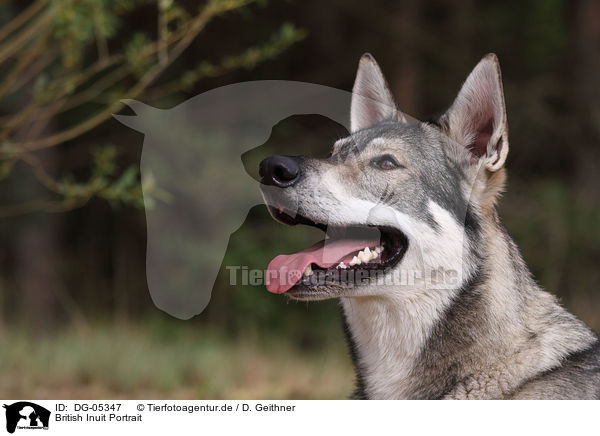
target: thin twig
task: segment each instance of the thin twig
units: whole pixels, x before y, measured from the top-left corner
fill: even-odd
[[[31,65],[39,54],[40,47],[45,43],[45,39],[39,39],[33,44],[32,48],[21,55],[18,62],[10,72],[9,72],[0,85],[0,99],[11,88],[14,83],[20,76],[24,69]]]
[[[168,32],[166,20],[165,16],[165,12],[161,6],[161,0],[157,0],[158,2],[158,42],[158,56],[159,60],[162,65],[166,65],[168,61],[167,46],[166,39],[168,36]]]
[[[89,198],[82,198],[75,201],[68,199],[57,201],[42,199],[37,199],[13,205],[0,206],[0,218],[14,217],[42,210],[46,212],[57,213],[71,210],[84,206],[89,200]]]
[[[96,5],[94,15],[94,24],[95,38],[96,40],[99,59],[101,61],[105,60],[109,56],[108,45],[106,37],[103,31],[104,23],[104,17],[101,9],[99,1]]]
[[[104,69],[118,62],[124,58],[120,54],[109,58],[102,62],[97,62],[76,77],[71,77],[72,83],[69,89],[65,85],[69,77],[65,77],[57,79],[48,86],[49,89],[60,89],[60,93],[54,96],[52,104],[58,99],[62,99],[69,95],[69,91],[75,88],[86,81],[90,78]],[[5,139],[13,131],[20,126],[22,122],[27,121],[26,119],[34,110],[38,109],[39,102],[32,99],[30,103],[17,113],[11,116],[7,119],[1,119],[3,126],[2,132],[0,135],[0,139]],[[47,112],[39,116],[54,116],[57,112]]]
[[[67,111],[87,102],[91,101],[107,89],[126,77],[130,74],[129,67],[125,65],[112,71],[104,76],[90,87],[76,94],[70,96],[66,96],[61,99],[62,104],[53,111],[51,111],[35,117],[40,118],[48,118]]]
[[[32,39],[37,38],[43,35],[43,30],[48,26],[51,21],[51,16],[47,11],[36,19],[23,31],[8,42],[0,46],[0,63],[2,63],[11,56],[23,48],[23,46]]]
[[[40,118],[36,117],[32,119],[28,126],[25,125],[26,129],[21,129],[21,135],[24,140],[36,138],[44,131],[51,120],[51,118],[42,115],[46,112],[52,112],[56,110],[62,103],[61,101],[55,101],[49,106],[44,107],[39,110]]]
[[[47,54],[37,59],[27,71],[22,75],[18,77],[16,82],[9,90],[9,94],[13,94],[22,88],[25,84],[29,83],[32,79],[37,77],[39,73],[47,67],[51,63],[55,60],[57,56],[57,52],[51,49]]]
[[[116,69],[98,81],[94,83],[94,85],[79,93],[74,95],[68,99],[68,101],[57,114],[78,106],[84,103],[91,101],[107,89],[126,77],[130,74],[130,69],[126,66]]]
[[[259,47],[249,49],[236,56],[230,56],[224,59],[217,65],[213,65],[210,70],[206,70],[201,66],[190,72],[196,75],[193,83],[185,83],[183,78],[179,78],[171,81],[149,90],[145,93],[145,97],[149,100],[158,100],[190,86],[194,83],[205,78],[216,77],[246,66],[248,65],[247,60],[252,54],[252,63],[257,64],[263,62],[276,56],[282,52],[292,44],[306,36],[300,31],[298,37],[290,41],[279,41],[271,42]]]
[[[55,193],[60,194],[64,194],[64,191],[61,187],[60,183],[54,178],[47,173],[39,157],[38,157],[31,153],[24,153],[19,156],[20,159],[31,167],[33,171],[34,176],[39,180],[41,184],[49,190]]]
[[[57,88],[70,81],[76,86],[78,86],[93,76],[108,68],[112,67],[123,62],[126,58],[121,54],[114,54],[104,59],[100,59],[96,62],[83,70],[74,74],[67,74],[56,77],[53,81],[48,84],[48,89]]]
[[[43,7],[47,4],[49,0],[37,0],[25,9],[17,16],[10,21],[10,22],[0,29],[0,42],[30,19]]]

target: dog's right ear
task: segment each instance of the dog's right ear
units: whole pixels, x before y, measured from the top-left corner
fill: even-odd
[[[389,87],[375,59],[369,53],[365,53],[361,58],[353,88],[351,107],[351,121],[350,126],[352,132],[367,128],[381,121],[388,119],[393,119],[405,121],[404,116],[399,112]]]
[[[490,172],[494,172],[503,167],[508,151],[508,132],[506,111],[499,63],[495,54],[487,54],[475,67],[466,80],[453,104],[440,121],[449,136],[459,144],[469,149],[472,163],[482,162]]]

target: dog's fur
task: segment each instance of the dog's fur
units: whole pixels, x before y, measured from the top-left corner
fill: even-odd
[[[418,280],[400,285],[382,280],[349,288],[337,285],[295,286],[287,295],[303,301],[340,297],[347,336],[357,374],[356,398],[371,399],[600,399],[600,343],[597,334],[559,305],[555,297],[539,288],[531,276],[518,249],[498,217],[495,205],[505,180],[504,165],[508,151],[508,131],[499,65],[495,54],[484,57],[469,76],[449,110],[435,122],[418,122],[398,110],[378,65],[369,54],[360,60],[351,107],[351,136],[337,141],[329,159],[301,158],[302,179],[279,193],[280,198],[293,198],[299,214],[314,221],[336,226],[361,225],[387,226],[398,229],[407,237],[408,247],[400,263],[385,275],[396,278],[404,271],[419,271],[418,278],[426,277],[433,271],[454,271],[453,280],[440,287]],[[393,156],[402,166],[391,171],[381,171],[368,164],[383,153]],[[274,202],[270,194],[265,194],[266,203]]]

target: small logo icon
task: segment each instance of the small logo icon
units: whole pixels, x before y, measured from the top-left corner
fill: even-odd
[[[51,412],[45,408],[34,403],[25,401],[21,401],[8,405],[2,405],[6,410],[6,428],[9,433],[14,433],[16,429],[48,429],[49,421]]]

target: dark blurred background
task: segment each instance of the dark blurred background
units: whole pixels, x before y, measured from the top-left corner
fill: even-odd
[[[539,283],[596,330],[600,330],[600,86],[600,3],[594,0],[468,1],[312,1],[208,2],[199,8],[224,6],[198,33],[171,61],[170,43],[160,42],[200,14],[197,1],[35,1],[0,2],[0,347],[0,395],[8,397],[213,397],[342,398],[351,391],[351,369],[344,348],[336,303],[296,304],[266,292],[265,287],[229,286],[226,264],[262,268],[280,251],[305,248],[311,230],[287,228],[271,220],[263,206],[253,208],[243,226],[232,237],[208,309],[190,321],[175,320],[154,307],[147,290],[145,268],[145,216],[140,197],[138,165],[144,137],[109,117],[122,109],[119,98],[135,98],[165,109],[220,85],[259,79],[299,80],[350,90],[360,55],[369,51],[378,60],[403,111],[423,120],[442,113],[450,105],[465,77],[484,54],[495,51],[502,67],[510,135],[508,190],[501,202],[501,215]],[[326,154],[332,141],[345,134],[340,126],[316,116],[296,116],[278,124],[267,144],[243,157],[250,173],[261,158],[273,153]],[[99,60],[110,60],[115,53],[124,53],[124,74],[113,73],[119,63],[95,73],[89,71]],[[25,363],[30,350],[36,348],[48,377],[37,376],[42,363]],[[138,61],[146,43],[154,59]],[[61,138],[60,134],[83,125],[82,131]],[[108,116],[88,122],[105,109]],[[147,80],[149,85],[138,91],[136,84]],[[144,76],[158,66],[155,76]]]

